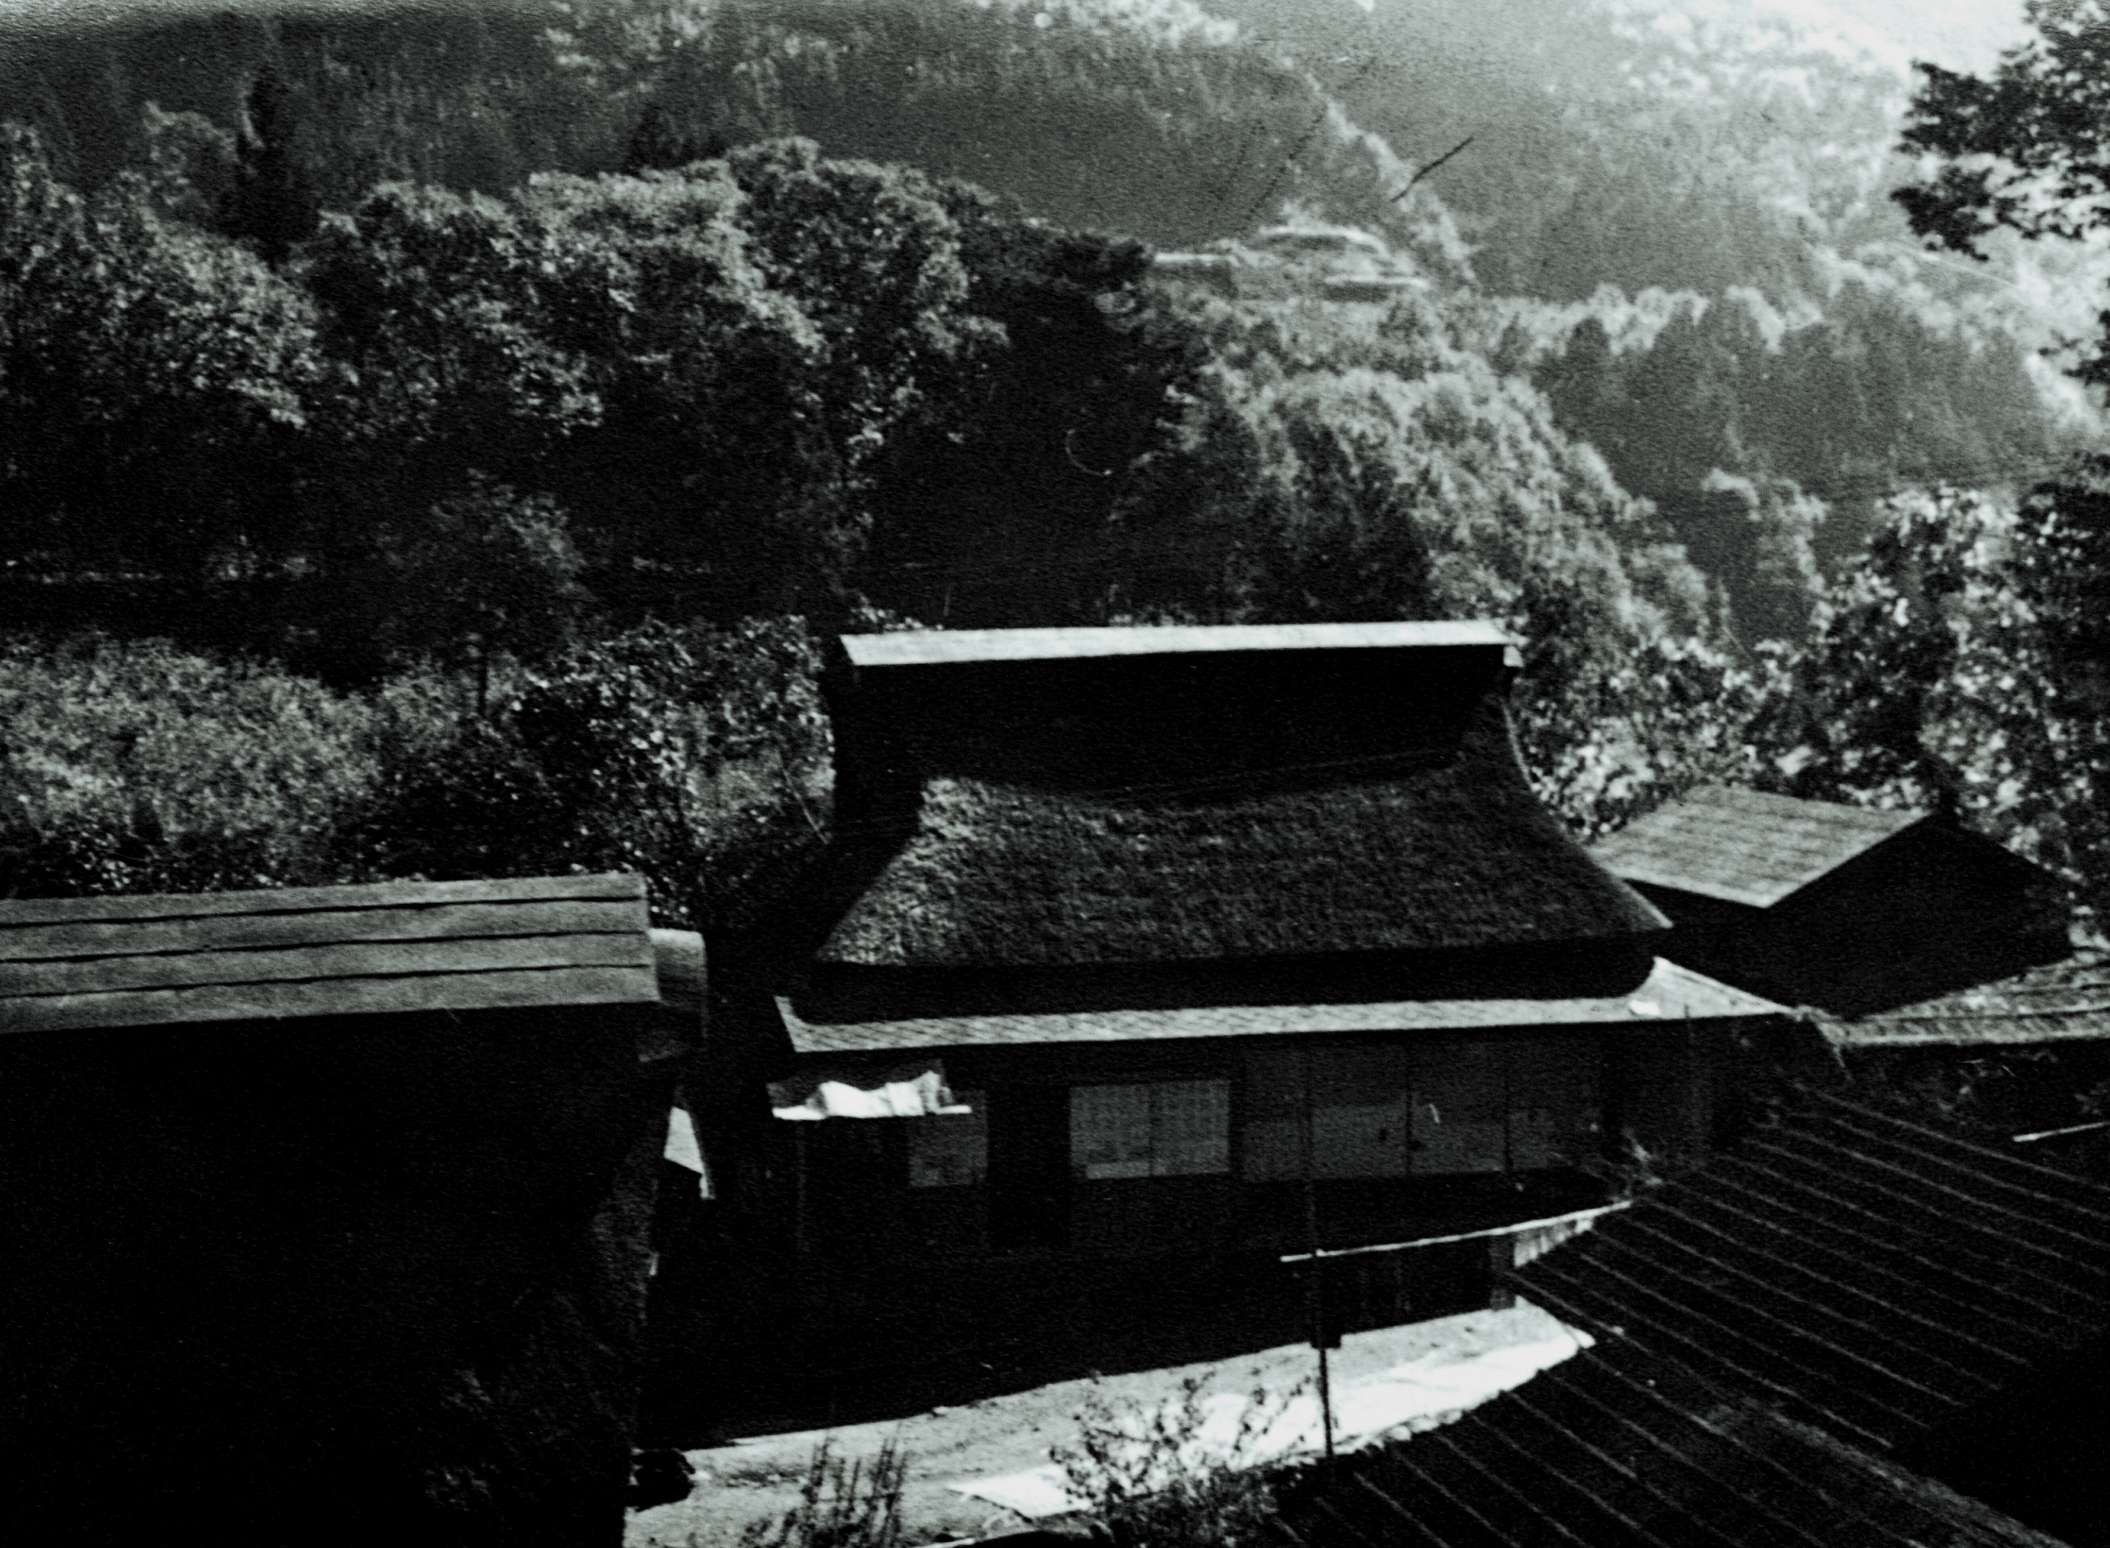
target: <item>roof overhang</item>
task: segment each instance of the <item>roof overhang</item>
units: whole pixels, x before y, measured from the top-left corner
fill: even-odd
[[[794,1052],[803,1056],[894,1051],[1275,1036],[1438,1033],[1472,1030],[1586,1028],[1608,1031],[1654,1027],[1669,1023],[1747,1019],[1789,1015],[1783,1007],[1659,958],[1644,983],[1628,993],[1597,997],[1428,999],[1304,1005],[1246,1004],[1059,1012],[983,1013],[834,1022],[807,1021],[785,996],[776,1003]]]
[[[850,665],[862,670],[942,665],[1256,652],[1470,648],[1501,650],[1514,657],[1515,641],[1500,626],[1485,620],[1345,624],[1041,628],[900,632],[840,637]]]

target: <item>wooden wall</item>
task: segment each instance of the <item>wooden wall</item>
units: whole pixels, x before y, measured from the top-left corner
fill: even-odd
[[[652,1198],[671,1066],[639,1064],[634,1006],[550,1012],[480,1012],[22,1034],[0,1039],[0,1369],[0,1442],[12,1481],[0,1503],[0,1536],[17,1543],[127,1544],[187,1538],[219,1544],[442,1542],[464,1548],[619,1543],[634,1419]]]
[[[1765,910],[1644,886],[1640,888],[1677,923],[1665,956],[1791,1007],[1807,1005],[1846,1015],[1899,1006],[1976,983],[1993,981],[2066,953],[2066,903],[2051,879],[1987,840],[1929,825],[1904,833]]]

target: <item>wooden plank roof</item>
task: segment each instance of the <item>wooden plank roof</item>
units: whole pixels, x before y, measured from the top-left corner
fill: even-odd
[[[1824,1017],[1817,1022],[1827,1039],[1840,1047],[1881,1048],[1889,1047],[2010,1045],[2110,1038],[2110,955],[2097,950],[2068,960],[2036,966],[2020,974],[1893,1009],[1854,1017]]]
[[[1515,1275],[1522,1292],[1575,1327],[1679,1365],[1858,1446],[1889,1453],[1913,1444],[2110,1336],[2110,1188],[2027,1162],[1943,1128],[1816,1092],[1799,1109],[1683,1178],[1665,1184]]]
[[[790,998],[778,997],[778,1010],[796,1053],[837,1053],[928,1048],[1137,1041],[1298,1034],[1446,1031],[1511,1027],[1639,1027],[1686,1019],[1703,1020],[1784,1015],[1782,1007],[1659,958],[1642,986],[1620,995],[1564,998],[1443,998],[1301,1005],[1257,1004],[1055,1012],[988,1013],[829,1022],[804,1020]]]
[[[911,631],[842,637],[842,646],[851,664],[859,669],[1028,661],[1067,660],[1126,656],[1451,647],[1479,647],[1509,652],[1513,639],[1498,625],[1486,620],[1324,624],[1137,627],[1059,627],[946,631]]]
[[[1637,1357],[1631,1349],[1586,1350],[1447,1425],[1352,1454],[1302,1488],[1286,1490],[1283,1540],[1313,1548],[1511,1548],[1518,1544],[1560,1544],[1567,1548],[1745,1548],[2064,1548],[2057,1539],[1816,1427],[1782,1417],[1748,1394],[1715,1385],[1674,1364]]]
[[[0,1032],[365,1013],[658,1002],[660,993],[642,879],[624,874],[489,881],[421,882],[204,894],[0,901]]]
[[[1944,1421],[2012,1393],[2110,1331],[2110,1188],[2018,1160],[1945,1128],[1814,1092],[1803,1106],[1732,1154],[1651,1192],[1512,1276],[1522,1293],[1593,1338],[1592,1346],[1449,1424],[1362,1451],[1286,1490],[1285,1540],[1315,1548],[1416,1543],[1435,1548],[1505,1548],[1521,1542],[1579,1548],[1863,1548],[2060,1548],[2062,1542],[1907,1466],[1916,1444]]]
[[[1600,862],[1625,880],[1761,908],[1771,906],[1903,831],[1932,820],[1926,813],[1881,810],[1808,800],[1728,786],[1703,786],[1599,841],[1591,851]]]

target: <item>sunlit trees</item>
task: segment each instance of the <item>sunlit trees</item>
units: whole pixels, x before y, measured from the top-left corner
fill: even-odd
[[[49,569],[138,568],[187,579],[283,554],[299,544],[299,514],[274,502],[272,471],[304,428],[318,371],[313,308],[298,289],[233,244],[158,214],[140,183],[122,178],[91,199],[58,181],[32,132],[0,127],[0,511],[0,552],[11,562]]]

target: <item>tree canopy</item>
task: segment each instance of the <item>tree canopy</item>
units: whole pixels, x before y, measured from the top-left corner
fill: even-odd
[[[1999,231],[2078,242],[2110,226],[2110,17],[2101,0],[2029,0],[2024,9],[2037,36],[2004,54],[1988,77],[1923,64],[1902,146],[1931,163],[1920,178],[1895,193],[1917,233],[1951,250],[1982,258],[1987,239]],[[2084,381],[2110,385],[2110,312],[2103,313],[2100,338],[2084,346],[2077,368]]]

